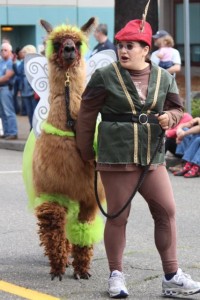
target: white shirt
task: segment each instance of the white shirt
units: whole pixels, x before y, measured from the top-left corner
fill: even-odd
[[[173,52],[172,50],[172,59],[171,59],[174,65],[175,64],[180,64],[181,66],[181,59],[179,51],[176,49],[172,48]],[[159,50],[155,50],[157,51],[152,52],[151,57],[150,56],[151,61],[158,65],[160,60],[157,56],[157,54]]]

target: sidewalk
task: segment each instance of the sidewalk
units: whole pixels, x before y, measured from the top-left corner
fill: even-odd
[[[23,151],[27,139],[29,135],[30,129],[29,121],[27,116],[17,116],[18,130],[18,139],[16,140],[11,140],[7,141],[3,139],[0,139],[0,149],[5,149],[19,151]]]

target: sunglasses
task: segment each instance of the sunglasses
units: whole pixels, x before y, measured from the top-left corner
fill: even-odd
[[[129,42],[129,43],[124,44],[120,43],[117,44],[117,49],[122,50],[124,48],[129,51],[133,49],[134,47],[134,43]]]

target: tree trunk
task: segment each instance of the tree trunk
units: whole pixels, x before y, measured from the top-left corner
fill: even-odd
[[[115,33],[117,33],[121,28],[125,26],[128,21],[135,19],[142,19],[142,15],[143,13],[148,0],[115,0]],[[151,0],[148,11],[146,20],[151,24],[153,33],[154,35],[158,29],[158,1],[156,0]]]

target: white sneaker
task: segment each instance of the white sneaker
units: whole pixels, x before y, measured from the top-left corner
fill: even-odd
[[[185,273],[179,268],[176,275],[170,280],[166,280],[165,277],[163,278],[162,285],[162,295],[167,296],[172,296],[181,295],[186,296],[198,293],[200,293],[200,282],[193,281],[191,278],[191,276]]]
[[[116,270],[112,272],[110,277],[108,281],[109,289],[108,287],[108,292],[111,298],[125,298],[129,296],[127,289],[125,285],[125,281],[123,273],[117,270]]]

